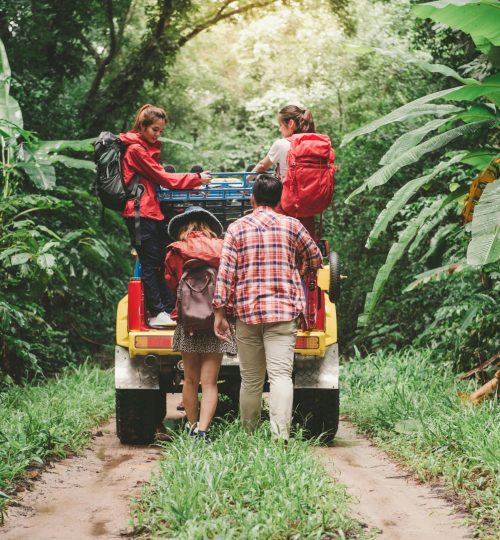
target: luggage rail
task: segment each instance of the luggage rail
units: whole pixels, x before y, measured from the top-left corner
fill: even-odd
[[[190,206],[201,206],[214,214],[221,222],[224,228],[237,219],[251,211],[250,197],[253,183],[248,177],[254,176],[259,173],[251,172],[212,172],[212,182],[208,185],[192,190],[171,190],[158,186],[157,195],[161,204],[170,207],[176,213],[180,213]]]

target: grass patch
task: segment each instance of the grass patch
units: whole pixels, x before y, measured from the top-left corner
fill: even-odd
[[[137,532],[153,538],[172,537],[191,540],[211,538],[238,539],[369,538],[358,523],[349,517],[350,499],[344,487],[330,480],[320,462],[313,454],[309,444],[298,438],[292,439],[285,451],[282,444],[272,441],[268,421],[253,436],[247,435],[235,422],[222,424],[213,428],[215,439],[212,444],[199,443],[182,434],[171,443],[165,444],[160,471],[135,502],[133,512],[133,523]]]
[[[64,457],[69,452],[75,452],[86,446],[90,438],[91,429],[106,420],[112,414],[114,405],[114,386],[112,380],[112,373],[84,365],[76,368],[67,369],[61,376],[38,386],[12,387],[0,394],[0,517],[15,484],[29,467],[43,465],[49,458]]]
[[[451,367],[441,364],[432,351],[407,349],[399,353],[387,353],[383,352],[363,358],[355,358],[342,368],[342,409],[361,430],[372,435],[382,447],[407,464],[420,480],[426,481],[442,479],[451,496],[471,513],[471,522],[480,537],[488,538],[495,534],[494,528],[500,521],[500,490],[498,481],[500,470],[500,409],[497,399],[489,399],[477,406],[460,402],[456,391],[472,392],[478,386],[472,381],[458,383]]]

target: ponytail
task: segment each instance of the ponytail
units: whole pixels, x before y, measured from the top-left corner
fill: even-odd
[[[301,109],[300,107],[293,105],[288,105],[280,110],[278,114],[278,121],[281,123],[286,124],[291,120],[295,121],[296,128],[294,133],[315,133],[315,125],[311,111],[307,109]]]
[[[150,104],[145,104],[138,110],[136,115],[132,129],[133,132],[141,132],[142,129],[149,126],[158,120],[164,120],[167,125],[168,119],[167,114],[164,109],[154,106]]]

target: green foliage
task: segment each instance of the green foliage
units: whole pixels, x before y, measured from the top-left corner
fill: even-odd
[[[107,337],[108,344],[112,343],[113,316],[116,302],[125,287],[117,278],[130,266],[123,261],[125,231],[122,224],[117,232],[99,221],[99,211],[95,201],[89,194],[74,188],[75,182],[66,168],[57,185],[57,163],[63,163],[65,167],[94,170],[94,165],[91,161],[60,154],[59,151],[90,152],[90,141],[41,141],[31,132],[4,118],[0,118],[0,129],[4,130],[0,140],[1,159],[0,164],[0,264],[4,273],[0,292],[0,309],[1,347],[0,370],[18,381],[24,376],[42,372],[51,372],[76,361],[82,340],[99,346],[99,341],[88,336]],[[3,81],[0,109],[9,99],[7,78]],[[3,57],[3,73],[7,74],[10,68],[7,59]],[[66,180],[70,187],[63,186]],[[108,326],[101,326],[104,320]]]
[[[494,49],[500,47],[500,32],[498,22],[500,7],[498,0],[466,0],[458,2],[446,1],[441,0],[417,5],[412,8],[416,16],[423,18],[430,18],[465,33],[470,34],[475,44],[483,53],[490,54],[495,53]]]
[[[333,538],[365,538],[369,535],[363,532],[359,524],[349,517],[349,498],[344,487],[328,478],[318,458],[313,455],[308,444],[298,436],[291,439],[285,450],[281,442],[272,440],[268,422],[253,435],[246,434],[237,423],[223,423],[212,430],[215,439],[212,444],[199,443],[186,434],[181,434],[172,442],[165,446],[160,471],[142,493],[133,510],[133,520],[136,530],[153,537],[174,537],[182,539],[215,537],[224,538],[321,538],[327,536]]]
[[[114,391],[111,373],[84,365],[75,368],[68,369],[57,378],[36,386],[26,387],[11,386],[0,393],[0,493],[4,494],[0,499],[0,518],[17,482],[21,481],[26,470],[31,467],[41,467],[52,458],[60,458],[83,449],[89,442],[92,429],[108,419],[112,412],[114,404]]]
[[[456,383],[449,364],[433,349],[407,349],[399,353],[389,354],[385,351],[362,358],[358,356],[342,367],[341,376],[344,384],[342,407],[357,427],[373,436],[381,446],[407,465],[418,478],[424,481],[443,479],[446,488],[460,506],[468,510],[468,518],[480,538],[493,538],[495,526],[500,518],[498,477],[500,458],[500,410],[496,399],[488,399],[476,406],[460,401],[456,391],[470,393],[481,384],[475,381]]]
[[[407,120],[416,108],[417,114],[422,104],[440,98],[449,100],[470,101],[482,98],[492,102],[474,104],[465,111],[454,111],[444,119],[434,120],[405,133],[396,140],[380,161],[383,167],[374,173],[348,196],[346,203],[364,191],[385,184],[403,167],[416,163],[428,154],[448,146],[458,138],[466,136],[470,139],[478,131],[483,141],[488,135],[493,139],[494,130],[499,124],[499,116],[497,111],[500,74],[494,74],[482,81],[460,78],[455,71],[441,65],[437,67],[426,63],[420,63],[421,67],[460,79],[464,86],[432,93],[418,99],[351,133],[344,137],[344,144],[363,134],[369,133],[381,127],[400,119]],[[410,253],[414,253],[425,237],[447,214],[442,204],[434,202],[428,207],[429,213],[424,209],[419,216],[410,222],[398,241],[390,249],[386,262],[380,269],[374,282],[372,291],[367,295],[364,312],[358,321],[360,326],[366,326],[370,320],[396,262],[401,258],[408,247]],[[432,172],[409,181],[397,191],[391,201],[378,217],[366,244],[371,247],[374,241],[386,228],[389,222],[422,187],[429,188],[429,182],[435,175],[458,160],[453,159],[447,164],[440,163]],[[476,226],[476,237],[473,251],[477,261],[481,260],[485,264],[495,262],[499,255],[496,249],[496,227],[491,222],[492,213],[486,210]],[[457,13],[462,18],[471,6],[466,2],[448,9],[443,6],[447,3],[435,2],[414,8],[424,17],[441,8],[438,19],[445,23],[449,15],[451,26],[457,23]],[[455,178],[448,188],[456,193],[443,201],[448,204],[461,195],[460,185]],[[500,24],[500,8],[496,6],[495,11],[490,14]],[[452,238],[447,231],[434,239],[438,245],[445,237]],[[431,132],[436,129],[441,132],[421,142]],[[423,259],[427,259],[436,250],[430,249]],[[479,231],[483,231],[482,239],[478,241]],[[482,257],[477,256],[478,250],[482,252]],[[496,209],[495,205],[490,205],[492,210]]]
[[[478,266],[483,266],[487,264],[497,262],[500,258],[500,181],[496,180],[486,186],[477,206],[475,208],[471,228],[472,238],[467,251],[467,260],[468,264]]]

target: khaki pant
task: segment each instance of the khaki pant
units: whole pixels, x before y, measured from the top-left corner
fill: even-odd
[[[270,384],[270,420],[272,433],[279,438],[288,439],[289,435],[293,402],[293,389],[292,374],[297,327],[297,321],[255,324],[249,325],[237,318],[236,327],[236,337],[242,382],[240,392],[240,412],[243,426],[249,430],[254,430],[260,418],[261,410],[263,386],[265,378],[266,367]]]

